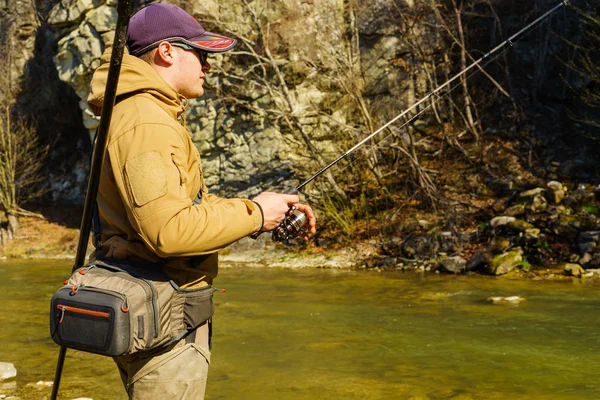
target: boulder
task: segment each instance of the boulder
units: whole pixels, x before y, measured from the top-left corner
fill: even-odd
[[[562,266],[565,275],[570,276],[580,277],[587,272],[585,270],[580,264],[571,263],[566,263]]]
[[[491,259],[487,265],[486,270],[489,273],[493,275],[502,275],[507,273],[511,271],[519,265],[523,260],[521,248],[517,248],[513,250],[496,256]]]
[[[487,250],[484,250],[473,255],[466,265],[465,269],[467,272],[476,271],[480,269],[486,265],[492,258],[492,253]]]
[[[590,255],[589,259],[586,259],[584,265],[583,262],[585,257],[582,257],[582,260],[580,261],[586,270],[592,269],[596,269],[600,268],[600,252],[596,251],[596,252],[592,254],[586,253],[586,255]]]
[[[439,267],[442,272],[456,273],[460,273],[464,272],[466,267],[466,263],[467,263],[465,259],[459,256],[451,256],[453,257],[448,257],[440,261]]]

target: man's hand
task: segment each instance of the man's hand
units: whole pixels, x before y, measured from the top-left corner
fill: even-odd
[[[299,197],[296,195],[281,194],[272,192],[264,192],[251,200],[259,204],[262,209],[264,220],[262,231],[270,231],[274,229],[281,223],[290,207],[294,206],[305,214],[307,218],[307,230],[312,234],[316,234],[316,219],[310,206],[299,203]],[[304,238],[308,238],[307,234]]]

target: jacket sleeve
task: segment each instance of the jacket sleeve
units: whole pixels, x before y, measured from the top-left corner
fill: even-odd
[[[262,226],[262,212],[256,204],[246,199],[212,199],[197,205],[193,205],[184,188],[184,183],[179,168],[174,160],[187,158],[187,153],[191,150],[188,144],[177,130],[167,125],[149,124],[139,126],[113,141],[108,147],[108,154],[112,164],[116,183],[126,208],[129,221],[146,245],[160,257],[201,255],[217,251],[243,237],[258,231]]]

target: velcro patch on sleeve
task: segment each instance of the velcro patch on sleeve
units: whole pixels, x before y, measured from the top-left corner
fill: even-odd
[[[126,162],[125,168],[134,202],[138,206],[142,206],[165,195],[168,190],[166,174],[161,154],[157,151],[150,151],[139,155]]]

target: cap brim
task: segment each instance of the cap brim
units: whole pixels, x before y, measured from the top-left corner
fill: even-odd
[[[237,42],[236,40],[228,37],[209,32],[204,32],[204,34],[198,37],[193,38],[186,40],[182,41],[191,46],[207,52],[220,53],[228,51],[234,48]]]

